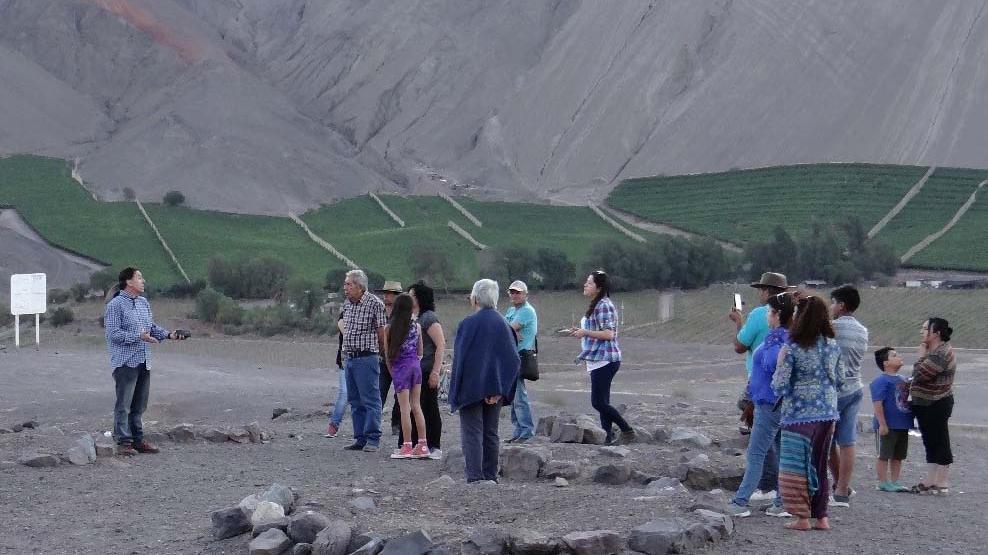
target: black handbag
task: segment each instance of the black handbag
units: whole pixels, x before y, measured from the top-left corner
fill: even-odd
[[[537,357],[538,351],[538,343],[537,338],[535,340],[534,349],[527,349],[519,351],[519,355],[521,360],[520,374],[521,378],[530,381],[537,381],[539,378],[538,361]]]

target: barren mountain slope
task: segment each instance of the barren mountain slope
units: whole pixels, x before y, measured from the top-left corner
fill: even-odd
[[[0,152],[41,151],[81,157],[82,176],[106,197],[129,185],[145,198],[157,199],[167,189],[183,189],[193,205],[252,212],[281,212],[372,190],[429,192],[442,184],[435,173],[474,187],[473,194],[513,199],[549,198],[571,202],[602,196],[622,177],[818,161],[857,161],[985,167],[988,159],[983,147],[988,120],[985,2],[712,0],[689,2],[391,0],[0,0],[0,67],[11,69],[0,86],[0,105],[22,106],[19,117],[1,116]],[[6,83],[29,82],[36,89],[43,78],[58,80],[51,92],[32,96]],[[81,106],[68,111],[58,94]]]

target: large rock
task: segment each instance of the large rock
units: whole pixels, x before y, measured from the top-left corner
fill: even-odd
[[[625,458],[632,453],[628,448],[617,446],[605,446],[597,449],[597,454],[603,456],[619,459]]]
[[[582,437],[580,442],[586,444],[603,445],[606,441],[606,432],[600,426],[598,418],[594,418],[586,415],[579,415],[576,420],[576,424],[582,429]]]
[[[523,529],[511,531],[508,543],[511,553],[515,555],[554,555],[560,551],[560,544],[558,540],[551,538],[547,535],[539,532]]]
[[[733,518],[726,514],[720,512],[703,509],[697,509],[693,512],[699,517],[719,535],[721,539],[726,539],[733,535],[735,528]]]
[[[253,513],[261,499],[261,494],[255,493],[256,494],[251,494],[242,499],[238,505],[249,518]]]
[[[379,543],[383,548],[385,537],[375,532],[369,532],[357,533],[355,529],[351,535],[351,539],[347,549],[347,553],[352,553],[372,542],[375,540],[383,540]]]
[[[278,529],[284,531],[286,531],[289,524],[290,520],[286,515],[278,519],[269,519],[262,523],[253,526],[252,532],[252,536],[256,537],[270,529]]]
[[[682,519],[676,518],[661,518],[641,525],[632,529],[628,541],[628,546],[631,550],[651,555],[663,555],[670,553],[682,552],[678,549],[686,543],[686,534],[688,523]]]
[[[548,416],[544,416],[539,419],[536,429],[536,435],[550,436],[552,431],[553,426],[557,418],[557,415],[550,415]]]
[[[48,453],[25,453],[18,459],[18,463],[27,466],[37,468],[46,468],[55,467],[60,464],[60,460],[58,456]]]
[[[218,428],[211,428],[203,432],[202,437],[208,441],[214,443],[222,443],[226,442],[230,439],[230,435],[228,431]]]
[[[695,430],[687,428],[678,427],[673,429],[672,433],[669,439],[669,443],[677,444],[694,445],[700,447],[708,447],[712,444],[712,440],[707,436]]]
[[[312,555],[346,555],[352,532],[350,525],[344,521],[340,520],[335,520],[317,534],[316,538],[312,543]]]
[[[462,448],[454,447],[444,451],[444,456],[442,461],[441,470],[445,473],[454,476],[465,476],[465,459],[461,449]]]
[[[311,555],[312,551],[312,545],[307,543],[300,543],[293,546],[291,551],[291,555]]]
[[[579,462],[562,460],[552,460],[548,462],[543,470],[543,476],[550,478],[562,477],[568,480],[572,480],[578,478],[581,473],[581,466]]]
[[[275,528],[267,530],[253,539],[249,544],[248,548],[250,555],[280,555],[293,545],[291,541],[288,537],[282,530]]]
[[[610,485],[621,485],[626,483],[630,480],[631,472],[630,467],[625,464],[610,464],[598,467],[595,471],[593,477],[594,482]]]
[[[719,488],[730,490],[735,490],[739,487],[744,475],[743,461],[732,458],[727,460],[716,459],[712,460],[695,460],[687,463],[687,471],[684,483],[689,487],[695,490],[709,490]]]
[[[86,434],[76,441],[72,447],[66,452],[66,456],[71,464],[81,466],[87,465],[96,461],[97,457],[96,446],[94,440],[90,435]]]
[[[576,555],[616,555],[622,553],[623,549],[623,542],[621,537],[617,532],[609,530],[594,530],[596,531],[577,532],[573,532],[562,537],[563,543]]]
[[[258,422],[254,421],[244,426],[244,429],[248,434],[249,441],[252,443],[259,443],[261,440],[261,430]]]
[[[293,507],[295,498],[294,494],[290,488],[274,482],[270,488],[261,495],[261,501],[270,501],[281,505],[284,510],[285,514],[289,514]]]
[[[382,537],[374,537],[357,549],[350,552],[350,555],[379,555],[384,548],[386,543],[386,539]]]
[[[547,461],[548,453],[543,450],[524,447],[508,447],[501,450],[500,472],[503,477],[519,480],[537,480],[542,473]]]
[[[388,540],[384,548],[380,553],[382,555],[425,555],[432,547],[432,541],[428,533],[421,529],[413,532]]]
[[[117,446],[112,437],[107,437],[101,434],[94,442],[97,457],[111,457],[116,455]]]
[[[260,501],[250,518],[252,525],[255,527],[269,522],[276,521],[286,516],[284,509],[280,504],[270,501]]]
[[[186,443],[195,441],[197,437],[196,433],[192,425],[188,424],[180,424],[167,430],[167,435],[172,441]]]
[[[727,507],[731,500],[728,497],[722,490],[712,490],[714,491],[699,493],[691,507],[691,510],[703,509],[720,513],[726,513]]]
[[[295,543],[313,543],[318,533],[332,523],[331,519],[323,514],[312,511],[305,511],[291,516],[287,531],[289,536]]]
[[[506,553],[508,542],[508,536],[503,530],[496,528],[480,528],[471,532],[469,536],[462,543],[460,552],[464,555],[502,555]]]
[[[558,419],[553,428],[550,438],[552,442],[559,443],[582,443],[583,439],[583,429],[575,423],[560,422]]]
[[[251,530],[252,526],[251,522],[247,515],[241,510],[239,506],[214,511],[211,515],[212,525],[212,532],[215,539],[224,539],[242,534]]]
[[[646,486],[646,492],[650,495],[669,496],[683,494],[688,494],[689,490],[677,479],[669,477],[665,477],[649,482]]]

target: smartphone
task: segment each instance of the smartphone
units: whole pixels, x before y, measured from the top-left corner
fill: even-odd
[[[734,309],[739,312],[741,312],[743,307],[742,297],[739,293],[735,293],[734,296]]]

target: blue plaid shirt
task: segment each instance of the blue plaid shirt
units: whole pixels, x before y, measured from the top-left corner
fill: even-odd
[[[621,353],[617,338],[617,328],[618,322],[616,309],[608,297],[600,299],[590,317],[583,319],[582,327],[587,330],[594,331],[613,330],[615,339],[609,340],[594,339],[588,336],[583,337],[581,341],[582,350],[577,360],[593,362],[600,362],[605,361],[610,362],[621,361]]]
[[[140,339],[141,333],[147,330],[154,339],[165,340],[170,332],[154,324],[149,302],[142,296],[131,297],[127,292],[122,292],[106,304],[104,319],[106,340],[112,368],[127,366],[135,368],[143,362],[149,366],[149,345]]]

